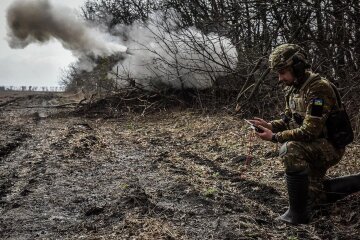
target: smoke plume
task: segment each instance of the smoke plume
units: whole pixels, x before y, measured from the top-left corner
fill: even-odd
[[[90,26],[85,21],[78,18],[71,9],[57,5],[53,5],[47,0],[16,0],[9,8],[7,14],[8,30],[8,43],[13,48],[23,48],[32,43],[44,43],[52,39],[58,39],[65,48],[69,49],[79,58],[75,66],[77,70],[91,72],[96,66],[96,56],[109,56],[118,53],[121,59],[112,70],[108,72],[108,77],[118,82],[118,86],[126,87],[135,83],[140,87],[147,89],[162,87],[185,88],[196,88],[200,89],[211,87],[217,77],[224,76],[231,74],[235,68],[237,59],[237,52],[230,40],[213,33],[206,34],[195,28],[182,28],[177,24],[178,18],[176,12],[168,11],[166,16],[160,12],[156,12],[151,15],[146,23],[138,22],[130,26],[119,25],[112,29],[112,34]],[[126,41],[127,47],[119,44]],[[119,54],[124,52],[132,54]]]
[[[171,13],[166,17],[160,12],[155,12],[150,16],[148,21],[144,24],[140,23],[136,23],[131,26],[127,26],[117,25],[118,35],[127,33],[128,38],[127,45],[133,54],[128,56],[118,63],[112,71],[117,76],[111,76],[118,81],[119,86],[127,86],[129,80],[134,81],[144,88],[148,89],[167,86],[179,89],[184,88],[193,88],[202,89],[210,87],[214,84],[216,77],[225,76],[232,73],[235,68],[237,60],[237,52],[230,40],[215,33],[205,34],[199,30],[193,27],[187,28],[179,28],[176,22],[179,18],[175,12]]]
[[[120,44],[116,43],[117,39],[108,33],[103,32],[98,29],[90,27],[83,21],[78,18],[71,9],[61,6],[54,6],[47,0],[17,0],[10,5],[7,12],[8,34],[8,43],[11,48],[24,48],[32,43],[44,43],[54,38],[60,41],[65,48],[70,50],[77,56],[91,55],[100,56],[108,56],[117,53],[125,52],[127,48]]]

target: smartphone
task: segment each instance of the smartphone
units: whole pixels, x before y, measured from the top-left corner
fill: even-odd
[[[256,126],[248,120],[246,119],[244,119],[246,123],[247,123],[251,126],[249,127],[253,129],[257,132],[262,133],[263,131],[263,130]]]

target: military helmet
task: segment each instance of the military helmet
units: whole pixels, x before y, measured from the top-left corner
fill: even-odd
[[[284,44],[277,46],[270,55],[269,58],[269,62],[270,68],[274,71],[279,71],[287,67],[292,66],[296,63],[294,62],[302,61],[307,65],[306,59],[307,57],[305,52],[299,45],[293,44]]]

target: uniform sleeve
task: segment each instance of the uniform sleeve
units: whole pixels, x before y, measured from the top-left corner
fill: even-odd
[[[285,102],[286,104],[284,113],[282,114],[282,118],[277,120],[274,120],[270,121],[270,123],[272,127],[272,132],[275,133],[281,132],[286,130],[289,129],[288,120],[292,118],[291,112],[288,105],[288,97],[292,89],[291,87],[287,87],[284,89],[285,93]]]
[[[305,95],[306,114],[302,125],[298,128],[297,128],[276,133],[276,139],[281,143],[288,141],[310,141],[314,140],[320,136],[324,129],[326,121],[328,117],[331,110],[336,103],[336,98],[332,89],[330,85],[325,80],[321,80],[313,83],[309,86],[308,91]]]
[[[270,122],[270,123],[272,127],[272,131],[275,133],[277,133],[283,131],[287,129],[287,126],[284,120],[282,119],[277,119],[279,120],[274,120]]]
[[[287,107],[285,111],[283,114],[282,119],[281,119],[270,121],[270,123],[272,127],[272,131],[275,133],[281,132],[286,130],[289,129],[289,123],[288,125],[290,118],[291,120],[291,112]]]

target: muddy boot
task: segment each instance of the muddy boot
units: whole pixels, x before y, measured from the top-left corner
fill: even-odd
[[[360,191],[360,174],[355,174],[357,175],[350,175],[327,180],[324,181],[324,188],[326,192],[327,203],[331,203],[336,202],[336,201],[346,197],[346,196],[356,192]]]
[[[294,224],[305,224],[309,222],[310,217],[308,203],[308,190],[309,184],[308,175],[307,171],[304,171],[295,173],[286,174],[286,179],[288,191],[289,199],[289,207],[287,211],[281,216],[276,219],[289,223]]]

